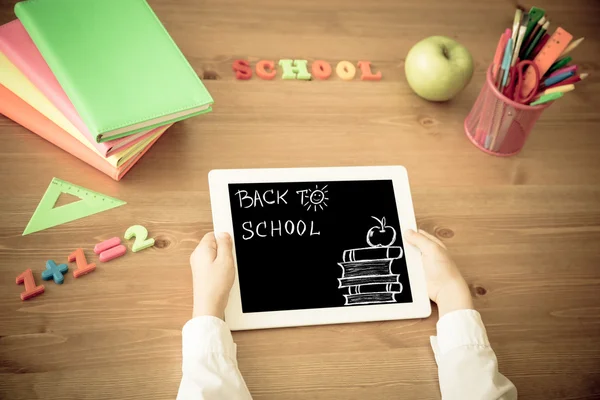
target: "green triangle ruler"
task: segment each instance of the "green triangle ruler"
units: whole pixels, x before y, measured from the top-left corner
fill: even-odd
[[[22,235],[25,235],[43,230],[111,209],[127,204],[126,202],[107,196],[101,194],[56,178],[53,178],[44,195],[37,207]],[[80,201],[53,208],[62,193],[73,195],[81,199]]]

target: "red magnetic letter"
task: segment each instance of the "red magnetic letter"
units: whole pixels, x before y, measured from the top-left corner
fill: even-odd
[[[319,79],[327,79],[330,77],[332,70],[330,64],[325,61],[319,60],[317,60],[312,63],[312,75]]]
[[[361,80],[371,80],[373,81],[378,80],[376,81],[381,80],[382,75],[380,71],[375,74],[374,75],[371,71],[370,62],[368,61],[359,61],[357,65],[361,70]]]
[[[17,275],[16,282],[18,284],[24,284],[26,290],[20,294],[21,301],[24,301],[43,293],[45,289],[44,285],[36,286],[34,277],[31,269],[27,269],[18,276]]]
[[[233,63],[233,70],[236,74],[236,78],[239,80],[247,80],[251,78],[252,74],[252,70],[249,65],[249,62],[245,60],[235,60]]]
[[[275,65],[273,61],[267,60],[260,60],[256,65],[256,74],[261,78],[267,80],[271,80],[276,76]],[[267,68],[271,71],[269,72],[268,70],[267,72]]]

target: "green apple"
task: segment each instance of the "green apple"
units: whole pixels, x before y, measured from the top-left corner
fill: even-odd
[[[451,38],[440,36],[433,36],[422,40],[413,46],[406,57],[405,66],[405,73],[410,87],[422,98],[432,101],[445,101],[451,99],[467,86],[472,76],[473,70],[473,61],[470,53],[466,48]]]

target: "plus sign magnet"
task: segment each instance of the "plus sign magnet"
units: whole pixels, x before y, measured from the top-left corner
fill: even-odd
[[[61,284],[64,282],[64,278],[63,274],[67,273],[68,269],[67,264],[61,264],[57,265],[53,260],[48,260],[46,264],[46,270],[42,272],[41,278],[46,281],[52,279],[53,279],[56,284]]]

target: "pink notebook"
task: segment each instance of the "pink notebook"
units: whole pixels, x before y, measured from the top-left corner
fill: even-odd
[[[129,147],[147,137],[152,132],[150,130],[108,142],[97,143],[59,83],[20,21],[15,20],[0,26],[0,49],[6,56],[65,116],[92,144],[102,154],[106,156]]]

